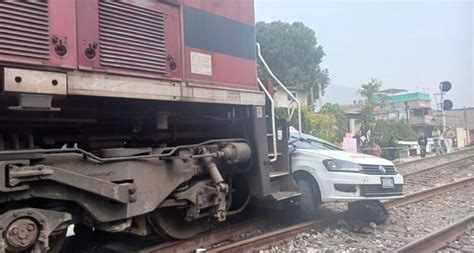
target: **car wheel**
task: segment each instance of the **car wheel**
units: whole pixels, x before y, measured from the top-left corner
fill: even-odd
[[[320,205],[321,204],[319,191],[316,186],[313,185],[313,183],[302,179],[297,181],[297,184],[299,189],[301,193],[300,200],[300,210],[303,216],[307,218],[310,218],[315,216]]]

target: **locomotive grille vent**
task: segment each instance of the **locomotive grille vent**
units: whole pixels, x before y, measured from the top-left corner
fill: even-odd
[[[4,54],[27,57],[45,59],[49,59],[49,28],[48,5],[48,1],[44,0],[38,0],[22,1],[18,0],[8,1],[0,0],[0,54]]]
[[[148,71],[162,74],[166,73],[166,60],[165,49],[164,26],[164,14],[158,11],[154,11],[118,1],[111,1],[101,0],[99,4],[100,53],[102,66],[106,66],[144,71]]]

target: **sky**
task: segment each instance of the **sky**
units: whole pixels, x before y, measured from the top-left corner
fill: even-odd
[[[256,20],[269,22],[279,20],[289,22],[300,21],[314,30],[319,44],[323,46],[326,55],[323,59],[322,67],[329,69],[331,83],[326,92],[325,102],[349,103],[359,98],[357,91],[361,84],[366,83],[373,77],[382,80],[383,84],[382,88],[398,88],[426,92],[432,94],[438,92],[438,86],[441,81],[450,81],[454,87],[445,96],[454,102],[455,108],[474,107],[474,1],[366,1],[292,0],[255,0]]]

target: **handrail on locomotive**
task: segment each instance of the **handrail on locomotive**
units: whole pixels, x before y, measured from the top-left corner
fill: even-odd
[[[299,138],[301,138],[302,126],[301,104],[300,102],[286,86],[275,76],[270,68],[266,62],[262,54],[261,53],[260,45],[258,42],[256,45],[257,49],[257,53],[259,57],[259,58],[265,67],[265,68],[274,80],[276,80],[280,87],[284,88],[283,89],[292,100],[294,102],[297,104],[298,112],[298,132]],[[291,121],[292,112],[289,116],[288,121]],[[268,97],[270,95],[266,93]]]

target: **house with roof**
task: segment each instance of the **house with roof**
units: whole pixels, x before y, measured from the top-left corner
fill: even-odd
[[[382,91],[374,97],[383,105],[379,107],[372,113],[376,119],[391,120],[401,120],[406,121],[416,132],[424,132],[428,137],[431,133],[433,127],[440,124],[436,117],[433,114],[431,106],[431,99],[430,94],[422,92],[409,92],[408,90],[398,89],[387,89]],[[349,124],[352,132],[355,133],[360,127],[360,121],[358,121],[363,104],[364,104],[362,100],[358,100],[349,105],[343,105],[344,108],[349,119]]]

